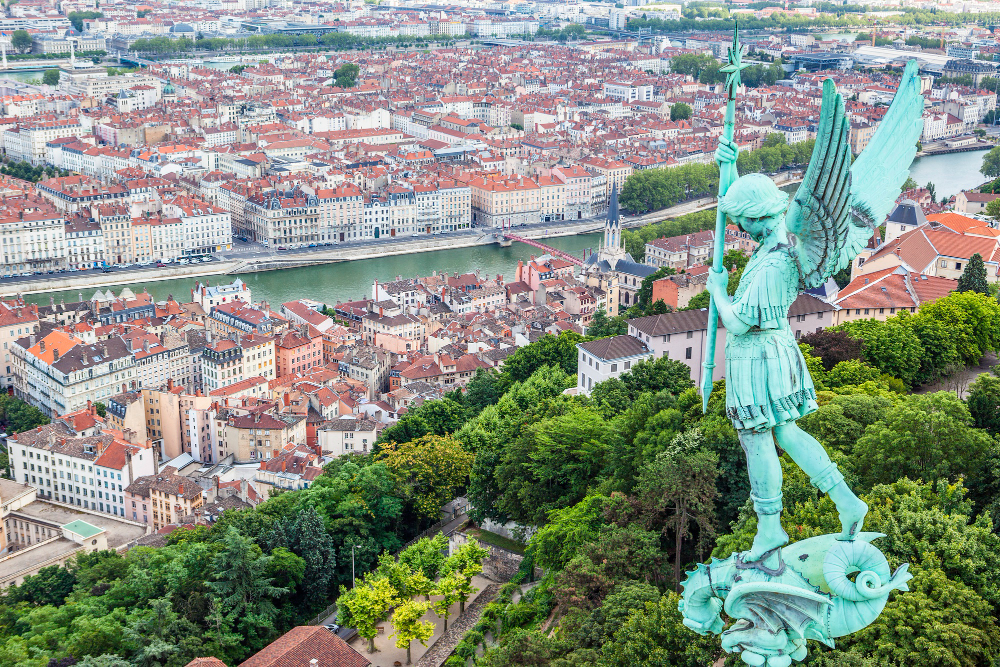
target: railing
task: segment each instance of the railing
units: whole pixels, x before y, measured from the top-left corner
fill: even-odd
[[[322,611],[315,617],[305,624],[310,626],[319,624],[325,619],[331,615],[337,608],[337,603],[333,603]]]
[[[552,255],[577,266],[582,266],[583,261],[575,256],[547,245],[534,240],[522,237],[505,232],[502,234],[504,238],[523,243],[540,249]]]
[[[463,511],[458,513],[450,519],[441,520],[423,531],[402,546],[399,551],[401,551],[414,544],[421,539],[432,536],[441,530],[442,528],[456,519],[467,516],[466,512]]]

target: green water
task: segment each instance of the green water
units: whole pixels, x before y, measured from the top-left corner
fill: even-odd
[[[512,281],[518,261],[542,254],[542,250],[520,243],[515,243],[505,249],[495,244],[354,261],[240,275],[251,289],[254,301],[266,300],[273,308],[284,302],[302,298],[309,298],[329,304],[371,296],[372,282],[429,275],[433,272],[462,273],[480,271],[481,275],[501,275]],[[125,282],[136,293],[145,288],[157,300],[164,300],[170,295],[182,302],[190,301],[190,292],[198,278],[153,282]],[[582,258],[585,248],[597,249],[601,235],[596,233],[541,240],[554,247]],[[81,289],[72,291],[26,295],[26,301],[44,304],[49,303],[50,294],[58,303],[62,298],[67,302],[77,301]],[[200,279],[213,284],[232,281],[229,276],[211,276]],[[95,288],[82,289],[83,300],[93,296]],[[120,285],[102,288],[118,292]]]
[[[915,160],[910,170],[911,177],[922,187],[931,181],[935,186],[935,192],[938,199],[958,194],[961,190],[966,190],[979,186],[988,179],[979,172],[985,150],[919,157]]]

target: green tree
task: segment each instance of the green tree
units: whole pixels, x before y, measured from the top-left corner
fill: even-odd
[[[530,541],[529,548],[537,564],[545,569],[562,570],[585,543],[597,540],[602,522],[602,511],[606,500],[605,496],[591,495],[572,506],[551,511],[547,518],[547,522],[535,532]]]
[[[272,578],[267,575],[273,557],[263,555],[260,548],[248,538],[244,537],[231,526],[223,538],[222,549],[215,558],[213,565],[217,579],[208,583],[208,588],[219,597],[221,610],[246,637],[259,636],[257,643],[265,643],[273,627],[272,623],[278,611],[274,604],[274,599],[287,592],[285,588],[274,586]]]
[[[433,601],[432,606],[436,614],[444,619],[444,631],[447,632],[448,620],[451,614],[451,607],[460,599],[460,591],[466,586],[464,577],[459,572],[453,572],[440,578],[436,584],[432,594],[436,596],[440,596],[440,599]]]
[[[692,296],[686,306],[679,308],[680,311],[691,310],[696,310],[708,308],[710,303],[711,297],[707,290]]]
[[[313,506],[306,506],[299,514],[294,523],[289,547],[304,561],[305,567],[302,581],[304,585],[304,600],[307,606],[316,609],[326,606],[329,600],[337,560],[335,544],[328,533],[322,519]]]
[[[76,577],[60,564],[41,568],[36,575],[27,575],[19,586],[12,586],[7,592],[7,599],[12,603],[23,602],[37,606],[46,605],[60,606],[72,591],[76,582]]]
[[[22,53],[29,51],[32,46],[32,38],[26,30],[20,29],[18,30],[14,30],[11,34],[11,44],[14,49],[19,52]]]
[[[850,656],[871,657],[880,665],[895,667],[936,667],[942,665],[970,665],[989,664],[995,651],[1000,644],[1000,635],[990,605],[967,586],[949,579],[936,565],[932,555],[922,563],[910,565],[915,577],[909,583],[909,593],[893,596],[883,611],[872,624],[838,644]]]
[[[412,664],[411,655],[411,641],[418,640],[424,647],[434,633],[434,623],[420,620],[431,606],[429,602],[419,602],[408,600],[396,608],[393,613],[391,621],[395,630],[395,644],[397,648],[406,648],[407,654],[407,665]]]
[[[448,540],[441,532],[431,538],[422,538],[402,551],[399,556],[399,561],[409,567],[414,571],[420,571],[431,580],[437,579],[440,569],[446,558],[442,552],[448,547]]]
[[[84,32],[83,21],[88,19],[101,18],[103,17],[103,13],[98,11],[72,11],[67,14],[67,18],[71,23],[76,31],[81,33]]]
[[[644,608],[633,612],[614,634],[614,640],[604,644],[601,659],[601,667],[658,667],[668,665],[672,667],[705,667],[714,663],[723,654],[715,636],[699,637],[684,626],[678,608],[679,596],[673,593],[664,594],[657,602],[646,602]]]
[[[872,319],[868,320],[857,320],[841,326],[842,330],[855,339],[863,341],[863,356],[867,362],[882,372],[901,379],[908,385],[914,384],[919,375],[920,361],[924,354],[924,350],[919,338],[909,324],[909,313],[904,312],[883,322]]]
[[[500,387],[504,392],[515,382],[527,380],[536,371],[544,366],[557,366],[575,381],[577,370],[578,351],[575,344],[587,340],[575,332],[565,331],[556,336],[547,334],[533,344],[520,348],[505,361],[501,375]]]
[[[989,431],[993,436],[1000,435],[1000,378],[983,373],[979,375],[969,388],[969,392],[967,402],[970,414],[976,427]]]
[[[105,418],[107,409],[105,404],[102,402],[97,402],[93,404],[93,406],[97,414],[102,418]]]
[[[496,473],[497,480],[502,491],[498,503],[501,513],[523,523],[542,525],[549,511],[571,505],[583,499],[589,486],[595,481],[606,463],[605,458],[609,446],[618,436],[613,427],[595,411],[574,405],[566,414],[543,419],[525,427],[520,437],[505,449]]]
[[[966,292],[956,292],[936,300],[922,305],[918,317],[925,317],[940,323],[950,339],[954,342],[958,361],[966,365],[978,365],[983,355],[998,348],[1000,344],[1000,304],[992,297],[971,291]]]
[[[395,591],[388,579],[375,579],[350,590],[338,599],[338,620],[340,624],[355,627],[359,635],[369,642],[369,653],[375,653],[374,637],[379,633],[378,625],[386,620],[389,610],[400,603]]]
[[[963,402],[950,392],[938,392],[933,394],[908,396],[886,411],[883,419],[869,426],[862,437],[858,440],[851,457],[851,464],[865,488],[891,483],[903,476],[913,479],[930,481],[962,475],[974,475],[978,473],[993,442],[987,433],[974,428],[969,410]]]
[[[1000,220],[1000,198],[994,199],[988,202],[986,206],[986,213],[995,220]]]
[[[415,515],[423,522],[434,522],[440,517],[442,506],[453,499],[459,490],[466,486],[474,455],[465,451],[459,443],[452,438],[429,435],[401,444],[387,443],[375,459],[384,463],[397,483],[399,492],[412,503]]]
[[[335,85],[341,88],[351,88],[355,86],[360,69],[358,65],[353,63],[346,63],[333,72]]]
[[[662,451],[642,470],[637,487],[637,495],[651,513],[663,517],[663,525],[674,534],[674,584],[680,590],[684,540],[692,535],[692,524],[697,526],[700,539],[706,544],[713,534],[714,514],[714,504],[717,493],[716,483],[718,458],[714,453],[704,450],[688,451]]]
[[[990,178],[1000,177],[1000,146],[993,148],[984,155],[980,171],[984,175]]]
[[[990,294],[985,267],[982,256],[978,253],[974,253],[970,258],[964,269],[962,274],[959,279],[957,286],[957,291],[962,292],[970,291],[977,292],[981,294]]]
[[[467,419],[477,416],[484,408],[497,402],[501,395],[497,386],[497,374],[491,370],[479,368],[465,387],[465,402],[466,411],[465,415]]]
[[[689,104],[679,102],[672,105],[670,109],[670,117],[672,121],[685,120],[690,119],[693,113],[693,110]]]
[[[463,584],[457,588],[457,592],[460,605],[460,613],[464,613],[466,600],[479,589],[472,587],[472,577],[482,572],[482,562],[491,553],[472,538],[455,550],[454,554],[447,559],[441,568],[445,576],[455,573],[463,578]]]
[[[609,317],[605,309],[599,308],[595,312],[587,329],[587,336],[593,338],[602,338],[612,336],[623,335],[627,333],[627,325],[626,318],[621,316]]]

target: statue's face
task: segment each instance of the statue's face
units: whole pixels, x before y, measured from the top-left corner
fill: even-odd
[[[755,241],[760,242],[763,238],[767,236],[774,225],[776,216],[750,217],[740,215],[738,216],[730,216],[731,220],[745,231],[750,234]]]

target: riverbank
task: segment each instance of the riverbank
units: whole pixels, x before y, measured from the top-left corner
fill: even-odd
[[[113,271],[109,273],[87,273],[80,275],[74,273],[58,274],[48,277],[26,282],[10,282],[0,283],[0,297],[8,298],[20,295],[41,294],[53,292],[67,292],[75,290],[88,291],[92,289],[114,286],[136,282],[155,282],[223,275],[239,263],[234,261],[221,261],[208,264],[200,264],[162,268],[139,269],[126,272]]]

